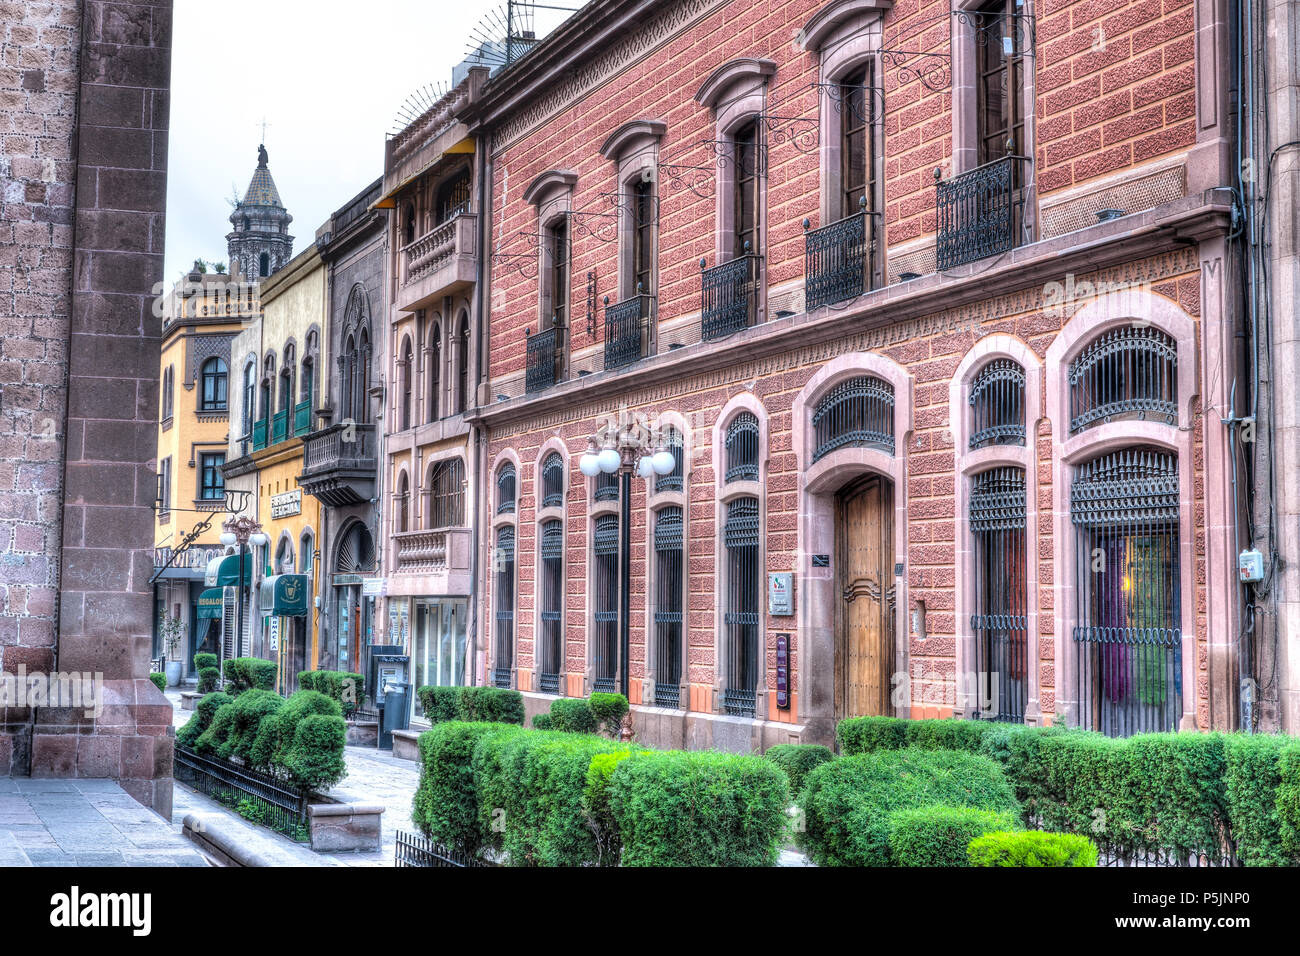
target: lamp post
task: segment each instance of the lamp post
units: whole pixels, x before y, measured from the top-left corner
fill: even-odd
[[[618,623],[619,645],[619,676],[622,693],[630,699],[630,568],[631,480],[633,472],[646,479],[671,473],[675,466],[675,457],[665,448],[660,436],[640,420],[629,419],[625,412],[619,418],[603,424],[589,441],[588,451],[580,457],[579,469],[587,478],[602,474],[620,474],[620,542]]]
[[[235,515],[243,509],[250,493],[246,491],[228,491],[226,495],[226,503],[231,515],[222,525],[223,531],[219,538],[223,545],[229,547],[238,545],[239,561],[237,575],[237,621],[234,651],[238,654],[242,646],[243,616],[244,558],[247,545],[264,546],[269,543],[269,536],[264,533],[259,522],[249,516]]]

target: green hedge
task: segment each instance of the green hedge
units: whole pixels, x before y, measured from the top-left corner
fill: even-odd
[[[201,670],[205,668],[217,668],[219,665],[219,660],[217,655],[209,652],[199,652],[194,655],[193,659],[193,663],[196,670]]]
[[[167,679],[165,673],[150,672],[149,678],[161,692],[165,692],[167,685]]]
[[[553,729],[551,715],[548,713],[539,713],[534,715],[532,722],[533,729],[544,730],[548,730]]]
[[[224,705],[232,702],[233,698],[223,692],[214,692],[203,697],[197,702],[193,715],[176,733],[176,743],[181,746],[194,749],[197,740],[210,725],[217,711]]]
[[[360,708],[365,698],[365,690],[364,677],[357,673],[328,670],[300,671],[297,676],[299,689],[315,691],[323,694],[339,703],[344,714],[349,714]]]
[[[1277,794],[1282,781],[1280,758],[1292,739],[1279,735],[1232,735],[1224,737],[1226,767],[1225,772],[1226,796],[1229,827],[1235,841],[1238,857],[1245,866],[1286,866],[1300,862],[1283,848]]]
[[[888,814],[900,809],[938,804],[1017,812],[1020,808],[1000,766],[985,756],[952,751],[909,749],[846,757],[820,765],[809,774],[797,801],[803,815],[803,830],[798,839],[811,858],[820,865],[886,865],[891,861],[888,845]]]
[[[522,695],[516,690],[481,686],[469,687],[449,687],[423,686],[415,690],[425,716],[433,724],[451,721],[490,722],[523,725],[525,717]]]
[[[802,789],[807,774],[821,764],[834,759],[833,753],[826,746],[811,744],[779,744],[771,747],[763,754],[765,758],[775,763],[783,769],[789,778],[791,795],[797,796]]]
[[[1275,809],[1279,824],[1279,837],[1282,850],[1293,857],[1300,856],[1300,741],[1293,740],[1279,754],[1278,772],[1279,780],[1276,792]]]
[[[786,814],[790,799],[787,777],[773,762],[750,756],[718,753],[673,751],[640,754],[617,764],[609,778],[609,805],[623,844],[622,864],[630,866],[769,866],[775,863],[790,823]]]
[[[201,694],[207,694],[220,689],[221,673],[217,655],[209,652],[201,652],[194,655],[193,660],[194,666],[197,673],[197,691]]]
[[[578,698],[559,698],[552,702],[549,714],[551,729],[570,733],[595,734],[600,726],[598,720],[587,700]]]
[[[888,848],[893,865],[905,867],[965,867],[970,865],[968,846],[972,840],[986,833],[1019,829],[1015,813],[966,807],[929,806],[895,811],[887,818]]]
[[[234,695],[239,695],[248,690],[257,690],[272,691],[275,686],[277,666],[274,662],[252,657],[227,659],[223,666],[224,677],[229,683],[228,691]]]
[[[490,824],[486,829],[479,819],[478,783],[474,774],[473,759],[476,746],[485,738],[522,732],[522,728],[509,724],[482,722],[451,722],[439,724],[417,738],[421,754],[420,781],[413,801],[412,820],[425,835],[458,852],[475,855],[492,842]]]
[[[620,737],[622,720],[629,710],[629,702],[623,694],[615,693],[593,692],[587,702],[592,712],[604,733],[615,739]]]
[[[1097,866],[1098,852],[1096,845],[1085,836],[1071,834],[1028,831],[1024,832],[997,832],[987,833],[972,840],[967,850],[971,867],[1093,867]]]

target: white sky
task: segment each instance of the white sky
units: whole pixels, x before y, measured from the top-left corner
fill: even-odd
[[[504,5],[496,0],[370,0],[361,3],[332,0],[226,0],[220,3],[176,0],[174,10],[165,272],[169,284],[187,270],[195,258],[225,262],[232,184],[241,197],[255,168],[264,115],[270,171],[293,221],[294,253],[302,252],[329,215],[382,173],[384,139],[406,97],[429,83],[449,84],[452,67],[466,56],[473,30],[488,13]]]

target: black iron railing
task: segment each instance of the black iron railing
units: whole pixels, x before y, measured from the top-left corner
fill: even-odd
[[[526,392],[533,392],[552,387],[560,378],[559,373],[560,345],[562,341],[561,328],[554,327],[534,333],[526,332]]]
[[[1069,368],[1071,433],[1124,416],[1163,418],[1168,425],[1177,422],[1177,348],[1173,338],[1152,327],[1129,326],[1112,329],[1091,342],[1071,364]]]
[[[705,342],[726,337],[753,324],[756,310],[756,296],[760,257],[753,254],[746,254],[711,268],[705,268],[702,259],[702,307],[701,334]]]
[[[972,429],[968,447],[975,449],[991,445],[1024,445],[1026,440],[1024,398],[1025,386],[1025,373],[1023,368],[1012,359],[998,358],[986,364],[973,381],[968,401],[972,409]]]
[[[489,861],[452,850],[421,835],[398,830],[396,836],[394,866],[399,867],[488,867],[497,865]]]
[[[1023,198],[1021,192],[1022,164],[1029,162],[1027,157],[1008,155],[946,180],[939,179],[936,184],[937,220],[937,269],[941,271],[1007,251],[1016,246],[1023,217]]]
[[[605,369],[616,368],[632,363],[645,356],[648,343],[648,323],[651,313],[650,295],[638,294],[616,304],[610,304],[607,296],[605,302]]]
[[[821,306],[857,297],[869,288],[871,263],[871,219],[867,213],[861,212],[817,229],[810,229],[805,219],[805,310],[809,313]]]
[[[818,402],[812,417],[815,439],[814,462],[839,448],[854,446],[878,448],[892,455],[894,451],[894,415],[895,399],[892,385],[874,376],[861,376],[844,381],[834,387]]]
[[[977,691],[975,717],[1023,724],[1028,686],[1027,626],[1026,523],[1026,485],[1024,469],[1002,466],[974,475],[969,506],[969,523],[976,551],[975,572],[976,607],[970,621],[975,643]]]
[[[308,793],[291,786],[285,781],[222,759],[201,755],[178,745],[174,754],[174,778],[200,792],[230,806],[247,819],[300,839],[306,837]]]

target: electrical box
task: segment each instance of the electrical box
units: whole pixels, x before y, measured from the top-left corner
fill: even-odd
[[[1254,583],[1264,580],[1264,563],[1263,556],[1259,550],[1255,549],[1241,551],[1238,562],[1239,570],[1239,578],[1242,583]]]

